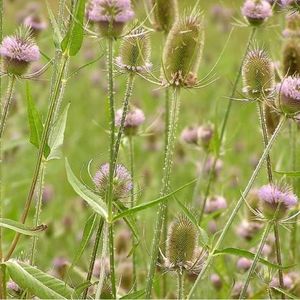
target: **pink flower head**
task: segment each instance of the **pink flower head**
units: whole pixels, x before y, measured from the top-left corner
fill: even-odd
[[[88,7],[87,13],[88,19],[94,22],[111,22],[111,21],[119,23],[126,23],[134,18],[134,12],[132,9],[130,0],[91,0]]]
[[[117,164],[115,169],[113,183],[113,196],[117,199],[118,199],[127,195],[131,190],[133,186],[132,183],[132,178],[130,174],[126,168],[122,165],[121,164]],[[110,167],[109,163],[104,163],[106,164],[101,165],[99,170],[96,173],[93,180],[96,186],[99,190],[101,194],[102,197],[105,197],[106,192],[108,187],[109,177],[109,171]]]
[[[227,202],[225,198],[221,196],[213,196],[215,197],[210,197],[207,202],[205,208],[205,212],[209,214],[209,213],[213,213],[220,210],[228,208],[227,207]]]
[[[242,271],[246,271],[250,269],[252,262],[252,261],[244,257],[240,258],[237,262],[237,268]]]
[[[193,126],[189,126],[185,128],[184,129],[181,134],[181,140],[188,144],[197,144],[198,142],[198,127]]]
[[[29,39],[23,38],[19,36],[8,36],[3,39],[3,40],[0,46],[0,55],[5,58],[11,60],[15,60],[21,62],[27,62],[27,63],[31,62],[36,61],[40,58],[40,54],[38,46],[33,42]]]
[[[134,109],[129,110],[126,116],[124,126],[127,127],[137,127],[144,123],[145,120],[145,116],[142,110],[137,108],[132,108]],[[121,124],[122,115],[123,111],[124,110],[120,109],[118,111],[117,109],[115,120],[116,126],[120,126]]]
[[[300,1],[298,0],[281,0],[281,2],[282,6],[286,7],[287,6],[294,5],[298,5],[298,6],[300,5]]]
[[[244,17],[246,17],[250,24],[254,25],[258,25],[260,24],[272,15],[272,8],[270,4],[270,3],[265,0],[246,0],[241,10]]]
[[[32,30],[39,31],[45,30],[47,27],[47,23],[45,21],[41,20],[39,16],[35,15],[30,15],[26,17],[23,22],[24,25],[32,29]]]

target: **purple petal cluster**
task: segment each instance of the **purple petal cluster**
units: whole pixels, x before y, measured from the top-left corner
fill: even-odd
[[[13,36],[8,36],[3,39],[3,40],[0,46],[0,55],[5,58],[7,58],[11,60],[16,60],[22,62],[31,62],[36,61],[39,59],[40,55],[39,49],[37,45],[30,40],[28,39],[22,39],[21,37]]]
[[[287,189],[281,188],[275,185],[267,184],[269,185],[262,186],[258,191],[258,196],[260,200],[266,202],[270,204],[277,204],[282,203],[285,207],[289,208],[294,206],[296,205],[298,200],[297,196]]]
[[[145,116],[142,110],[138,108],[134,108],[130,110],[129,110],[126,116],[125,120],[124,127],[127,128],[137,127],[144,123],[145,119]],[[122,115],[123,111],[124,110],[120,109],[116,111],[115,122],[116,126],[120,126],[121,124]]]
[[[242,8],[242,14],[247,18],[253,19],[256,20],[264,20],[272,16],[272,8],[269,2],[268,2],[264,0],[259,1],[251,0],[246,0]]]
[[[38,16],[33,15],[29,15],[24,19],[23,24],[28,27],[38,31],[45,30],[47,27],[47,23],[39,18]]]
[[[188,126],[182,131],[181,136],[182,141],[189,144],[197,144],[198,140],[198,127],[192,126]]]
[[[120,23],[126,23],[134,18],[134,12],[131,6],[131,0],[91,0],[88,7],[87,11],[87,15],[88,19],[94,22],[108,22],[112,21]]]
[[[300,77],[296,77],[290,76],[286,78],[285,78],[281,84],[279,86],[280,93],[285,96],[292,99],[300,101]]]
[[[225,198],[221,196],[213,196],[215,197],[210,197],[207,202],[205,208],[205,213],[212,213],[222,209],[226,209],[227,207],[227,202]]]

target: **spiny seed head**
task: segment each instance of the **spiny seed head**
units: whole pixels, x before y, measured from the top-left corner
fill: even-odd
[[[293,115],[299,112],[300,112],[300,77],[296,76],[290,76],[288,77],[283,79],[282,83],[278,85],[279,95],[277,99],[276,104],[277,108],[284,113],[289,115]]]
[[[135,14],[132,8],[130,0],[90,0],[87,6],[87,17],[90,21],[98,24],[101,32],[105,37],[112,38],[118,38],[122,33],[124,27],[126,23],[133,19]]]
[[[167,258],[172,266],[177,267],[182,266],[189,262],[193,260],[194,256],[195,249],[197,245],[197,239],[198,237],[197,230],[191,221],[184,216],[180,216],[171,224],[169,230],[168,234],[167,247]]]
[[[193,13],[190,15],[181,17],[175,22],[168,35],[163,54],[162,71],[163,83],[179,87],[186,87],[193,88],[197,83],[197,74],[202,54],[204,39],[204,34],[202,16],[198,13]]]
[[[120,52],[120,56],[116,60],[117,65],[123,70],[130,72],[141,73],[145,72],[149,72],[152,66],[150,62],[151,51],[149,35],[142,27],[131,32],[129,35],[125,36],[122,42]]]
[[[150,0],[153,17],[153,24],[154,28],[158,31],[163,31],[167,34],[176,20],[178,16],[178,4],[177,0]]]
[[[297,38],[290,38],[285,41],[283,48],[283,71],[285,76],[287,76],[300,75],[300,50],[299,39]]]
[[[269,184],[261,187],[258,191],[258,197],[260,201],[262,211],[267,218],[271,218],[275,217],[279,219],[283,218],[289,210],[297,204],[298,200],[297,196],[293,193],[291,187],[285,185],[281,185]]]
[[[295,13],[288,14],[286,18],[286,27],[283,32],[283,36],[286,38],[289,38],[300,37],[300,14],[297,12],[293,12]]]
[[[143,124],[145,120],[145,116],[142,110],[138,108],[134,107],[131,107],[127,113],[125,120],[124,127],[124,134],[129,136],[132,135],[136,135],[137,133],[138,127],[142,125]],[[115,120],[116,126],[121,126],[122,115],[123,111],[124,110],[120,109],[116,111]]]
[[[272,8],[269,2],[268,2],[264,0],[246,0],[242,8],[242,12],[243,16],[247,19],[250,24],[254,26],[259,26],[271,16],[272,16]]]
[[[242,71],[243,77],[243,84],[244,86],[243,91],[250,97],[255,99],[263,96],[267,96],[274,90],[275,82],[275,78],[274,65],[265,51],[260,49],[254,49],[248,53],[244,62]]]
[[[129,196],[128,195],[132,188],[132,178],[130,174],[126,168],[122,164],[117,164],[115,169],[113,181],[113,195],[114,199],[120,199],[124,197]],[[109,170],[110,168],[109,163],[104,163],[106,164],[101,165],[99,169],[96,173],[93,180],[101,196],[105,198],[109,183]]]
[[[266,103],[264,103],[264,107],[266,123],[268,134],[271,136],[274,132],[278,125],[280,120],[280,115],[274,108],[270,106]]]
[[[4,60],[4,68],[7,73],[12,74],[19,76],[25,73],[30,63],[38,60],[40,56],[39,47],[32,41],[30,33],[30,28],[20,28],[14,36],[8,36],[4,38],[0,46],[0,54]]]

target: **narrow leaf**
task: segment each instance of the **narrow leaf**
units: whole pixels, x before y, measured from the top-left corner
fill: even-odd
[[[2,263],[6,266],[10,276],[14,282],[16,282],[22,289],[27,290],[32,294],[41,299],[70,299],[73,293],[73,289],[71,288],[62,281],[55,278],[56,277],[51,276],[36,268],[21,262],[18,262],[14,260],[12,260]]]
[[[50,148],[50,153],[48,157],[47,156],[47,160],[60,159],[61,157],[61,153],[60,149],[63,144],[64,139],[64,135],[66,126],[68,113],[70,105],[70,102],[65,108],[54,124],[53,128],[49,136],[48,144]]]
[[[82,45],[83,39],[83,35],[84,31],[83,24],[85,8],[85,4],[86,0],[77,0],[75,6],[74,13],[75,14],[71,16],[72,20],[68,31],[61,44],[61,48],[63,52],[70,56],[75,56],[79,51]]]
[[[107,220],[108,215],[107,211],[107,207],[100,197],[100,196],[93,192],[89,189],[76,177],[71,168],[67,159],[67,157],[65,161],[65,166],[67,174],[67,177],[70,184],[76,193],[86,201],[87,203],[95,212],[104,217],[105,220]]]
[[[220,250],[216,250],[214,254],[215,256],[219,255],[223,255],[230,254],[235,256],[249,258],[247,259],[253,260],[255,256],[255,254],[246,250],[237,248],[227,248]],[[259,257],[259,262],[268,267],[275,269],[281,269],[283,270],[292,268],[294,266],[282,266],[275,264],[272,263],[264,259],[260,258]]]
[[[286,291],[280,288],[276,287],[273,287],[271,288],[279,292],[280,293],[282,293],[288,297],[288,298],[293,299],[298,299],[300,298],[296,296],[290,293],[289,293]]]
[[[35,228],[31,228],[21,223],[17,222],[13,220],[0,218],[0,227],[6,228],[14,231],[24,235],[35,236],[47,229],[47,226],[45,225],[39,225],[39,226]]]
[[[141,290],[134,292],[128,294],[120,298],[121,299],[141,299],[141,298],[145,293],[145,289]]]
[[[300,177],[300,171],[275,171],[277,174],[284,175],[291,177]]]
[[[175,190],[167,195],[160,197],[154,200],[147,203],[141,204],[132,208],[128,209],[117,215],[113,218],[113,221],[123,218],[129,215],[135,214],[140,211],[142,211],[157,205],[167,200],[178,192],[191,185],[197,181],[197,179],[195,179],[190,182]]]

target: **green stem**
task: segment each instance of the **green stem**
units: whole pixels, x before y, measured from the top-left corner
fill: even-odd
[[[192,297],[197,287],[209,268],[214,257],[215,252],[220,246],[239,211],[244,201],[252,187],[257,176],[262,166],[274,143],[285,122],[285,117],[282,117],[277,127],[269,141],[269,142],[262,155],[255,169],[252,174],[250,179],[247,185],[240,198],[236,204],[232,212],[223,229],[221,234],[213,248],[207,258],[194,284],[189,293],[188,298],[189,299]]]
[[[173,96],[171,104],[170,118],[168,134],[168,146],[165,153],[164,162],[163,176],[162,181],[162,188],[160,194],[162,196],[166,195],[168,191],[169,184],[172,165],[173,154],[174,150],[175,138],[176,131],[179,113],[180,102],[179,91],[177,88],[174,88]],[[159,204],[158,214],[155,227],[154,239],[153,240],[151,254],[149,271],[148,272],[146,287],[146,299],[150,298],[152,289],[153,281],[159,250],[159,246],[161,235],[163,229],[163,225],[166,208],[166,203]]]
[[[235,95],[242,72],[242,69],[245,59],[250,47],[256,31],[256,27],[253,27],[248,41],[246,47],[239,69],[238,73],[235,79],[231,95],[229,100],[228,103],[223,121],[220,134],[219,143],[220,145],[212,163],[212,167],[209,173],[208,182],[205,192],[202,204],[202,208],[200,212],[199,221],[199,225],[201,225],[203,214],[207,199],[209,195],[213,181],[214,177],[214,173],[217,162],[220,156],[220,153],[225,134],[226,129],[228,122],[232,106],[234,99],[233,99]]]
[[[36,228],[39,224],[40,220],[40,216],[42,207],[42,202],[43,194],[44,182],[46,166],[46,161],[42,162],[39,178],[38,188],[37,199],[35,215],[34,222],[34,228]],[[37,238],[36,236],[32,238],[32,243],[30,260],[30,264],[34,266],[35,260],[36,248],[38,237]]]
[[[133,208],[135,204],[135,181],[134,162],[134,142],[133,140],[134,138],[131,134],[129,137],[129,142],[130,162],[130,171],[132,180],[131,199],[130,203],[130,207]],[[136,292],[137,290],[137,267],[136,269],[137,258],[136,254],[134,236],[132,238],[132,248],[133,250],[132,255],[132,259],[133,279],[133,291]],[[134,220],[133,220],[136,224],[136,220],[133,216]]]
[[[184,278],[182,270],[180,270],[177,272],[178,278],[178,299],[184,299]]]
[[[47,115],[46,120],[42,134],[41,140],[34,172],[30,188],[27,199],[25,204],[23,213],[21,217],[20,222],[24,224],[27,218],[35,191],[39,176],[42,162],[49,135],[53,121],[55,112],[60,96],[61,87],[61,83],[66,66],[68,61],[68,57],[63,56],[59,71],[56,80],[53,92],[50,97],[50,103]],[[17,233],[14,238],[12,243],[5,258],[5,261],[9,259],[13,253],[15,249],[20,237],[20,233]]]
[[[91,280],[93,272],[96,259],[100,242],[100,240],[104,223],[104,221],[102,217],[99,222],[98,228],[96,233],[96,237],[92,251],[89,267],[88,273],[86,279],[87,282],[91,282]],[[83,293],[83,295],[82,299],[87,299],[88,290],[88,286]]]
[[[263,248],[265,244],[270,231],[272,226],[272,222],[270,221],[268,221],[262,236],[261,239],[259,247],[256,253],[250,268],[248,272],[247,277],[240,295],[240,299],[245,299],[247,296],[247,292],[250,281],[256,268],[257,264],[262,252]]]
[[[111,281],[112,295],[115,300],[116,298],[116,282],[115,267],[114,242],[114,223],[109,223],[108,226],[108,238],[109,248],[110,266],[110,275]]]

